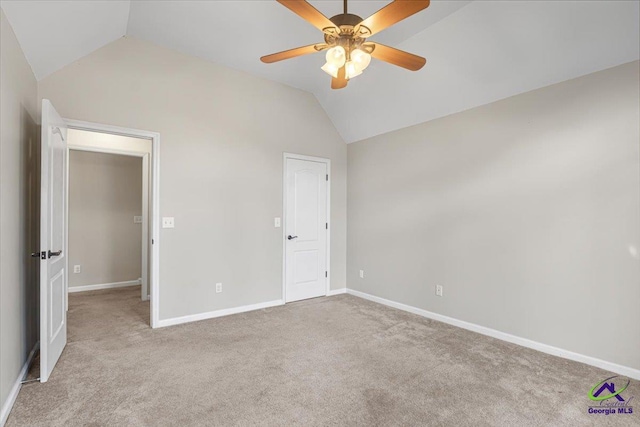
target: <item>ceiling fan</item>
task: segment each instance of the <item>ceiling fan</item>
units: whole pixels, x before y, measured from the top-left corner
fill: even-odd
[[[270,63],[326,50],[326,63],[321,69],[332,76],[331,89],[340,89],[346,87],[349,80],[361,74],[368,66],[372,57],[416,72],[425,65],[427,59],[378,43],[367,41],[367,38],[428,7],[431,0],[395,0],[366,19],[347,12],[347,0],[344,0],[344,12],[331,18],[326,17],[305,0],[276,0],[323,32],[325,43],[313,44],[261,57],[261,62]]]

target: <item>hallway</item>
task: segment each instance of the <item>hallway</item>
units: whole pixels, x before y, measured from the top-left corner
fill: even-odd
[[[149,322],[150,316],[149,312],[150,306],[149,301],[142,301],[140,297],[140,285],[122,288],[74,293],[69,293],[68,330],[68,345],[75,342],[87,340],[104,340],[112,336],[126,336],[150,329]]]

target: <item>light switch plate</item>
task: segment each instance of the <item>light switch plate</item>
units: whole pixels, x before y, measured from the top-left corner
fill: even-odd
[[[276,228],[280,228],[281,226],[281,218],[277,217],[276,217],[274,221],[274,225]]]
[[[364,270],[360,270],[359,272],[359,276],[360,278],[364,278]]]
[[[221,293],[222,291],[222,283],[216,283],[216,293]]]
[[[142,223],[142,216],[134,216],[134,223]]]
[[[163,217],[162,220],[162,228],[174,228],[174,217]]]

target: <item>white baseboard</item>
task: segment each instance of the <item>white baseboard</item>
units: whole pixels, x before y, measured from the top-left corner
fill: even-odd
[[[208,312],[198,314],[159,320],[157,327],[163,327],[176,325],[186,323],[214,318],[251,311],[272,307],[279,306],[284,304],[283,300],[272,301],[266,302],[243,306],[228,309],[224,309]]]
[[[347,293],[352,295],[378,303],[428,318],[455,326],[515,344],[556,356],[590,365],[634,379],[640,380],[640,370],[577,353],[534,341],[468,322],[460,320],[389,300],[351,289],[347,289]]]
[[[71,293],[88,291],[108,289],[124,287],[139,285],[141,285],[141,281],[139,279],[137,280],[119,282],[100,284],[89,285],[77,286],[71,286],[68,288],[68,292]]]
[[[29,354],[26,361],[17,377],[17,378],[6,400],[2,405],[2,408],[0,414],[0,427],[4,426],[7,420],[21,388],[22,384],[21,384],[28,372],[30,366],[36,353],[39,348],[39,342],[37,342]]]
[[[197,321],[210,319],[224,316],[252,311],[276,306],[285,305],[283,300],[272,301],[266,302],[243,306],[228,309],[224,309],[192,315],[160,320],[157,327],[163,327],[170,326]],[[347,294],[347,288],[340,288],[342,289],[330,290],[327,296],[332,296],[340,294]]]

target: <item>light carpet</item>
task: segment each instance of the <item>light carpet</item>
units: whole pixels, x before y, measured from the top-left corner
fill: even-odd
[[[590,415],[588,392],[596,383],[614,374],[596,368],[559,358],[346,295],[314,299],[273,308],[155,330],[148,327],[149,304],[139,300],[139,287],[70,294],[69,299],[69,342],[49,381],[24,385],[6,426],[169,426],[320,425],[527,426],[640,425],[638,411],[631,415]],[[624,397],[640,396],[640,382],[633,380]]]

